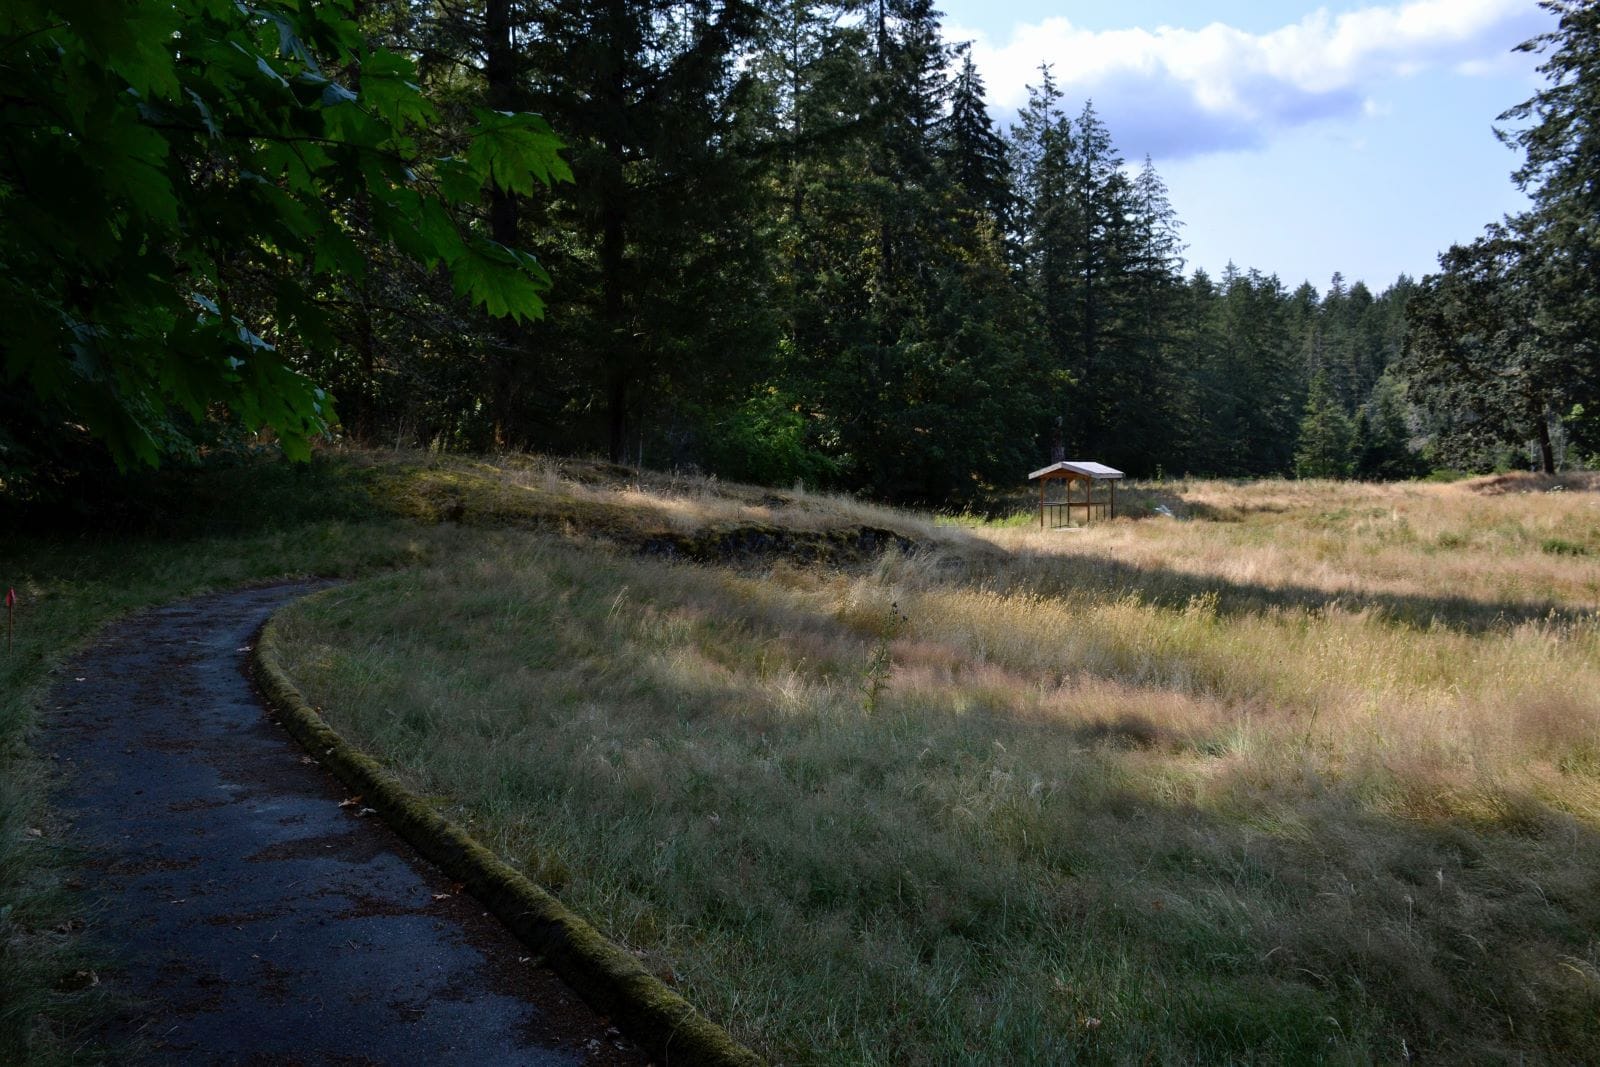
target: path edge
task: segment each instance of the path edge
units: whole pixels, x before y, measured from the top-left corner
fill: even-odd
[[[268,704],[299,743],[373,807],[398,834],[450,876],[463,884],[480,902],[589,1003],[618,1022],[625,1035],[662,1063],[719,1067],[759,1067],[763,1061],[644,968],[633,956],[601,935],[593,926],[417,797],[375,759],[350,744],[310,706],[279,664],[277,612],[265,623],[251,653],[252,674]]]

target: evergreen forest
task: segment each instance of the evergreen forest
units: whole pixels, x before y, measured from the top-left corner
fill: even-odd
[[[236,4],[228,0],[17,0],[0,15],[0,58],[8,87],[0,106],[0,321],[0,484],[20,500],[81,492],[95,472],[188,460],[265,439],[299,457],[320,437],[452,451],[535,449],[776,485],[805,484],[936,506],[984,506],[1050,459],[1052,444],[1141,476],[1409,478],[1437,469],[1582,466],[1600,450],[1600,138],[1600,8],[1588,0],[1544,0],[1558,28],[1522,47],[1543,57],[1544,88],[1500,117],[1530,209],[1441,254],[1438,272],[1373,288],[1340,276],[1290,287],[1265,264],[1209,274],[1186,265],[1182,223],[1153,161],[1125,159],[1091,101],[1071,99],[1044,65],[1014,123],[996,124],[968,48],[947,38],[931,0],[540,0],[362,0]]]

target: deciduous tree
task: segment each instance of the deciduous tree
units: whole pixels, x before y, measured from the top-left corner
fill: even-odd
[[[438,160],[422,153],[419,139],[436,117],[405,56],[366,44],[346,5],[208,0],[133,0],[115,5],[58,0],[17,0],[0,10],[0,72],[8,88],[0,99],[0,195],[8,204],[0,230],[0,320],[7,324],[0,371],[14,404],[20,385],[51,418],[88,427],[121,463],[155,463],[186,440],[186,427],[221,406],[249,428],[271,427],[290,456],[306,456],[309,439],[333,418],[329,395],[284,355],[285,341],[312,346],[331,343],[330,312],[321,299],[325,282],[362,277],[368,267],[351,233],[357,223],[426,267],[449,270],[459,291],[494,316],[536,317],[548,279],[533,257],[467,225],[456,213],[493,186],[524,195],[568,174],[551,129],[538,116],[481,110],[460,134],[460,152]],[[229,286],[230,268],[247,263],[257,284],[247,293]]]

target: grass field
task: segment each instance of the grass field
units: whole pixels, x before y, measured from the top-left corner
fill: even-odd
[[[757,1050],[786,1063],[1157,1061],[1593,1062],[1600,1057],[1600,496],[1593,481],[1510,478],[1446,485],[1164,483],[1127,495],[1132,514],[1174,513],[1068,531],[897,515],[835,499],[527,460],[359,466],[353,475],[405,516],[447,523],[413,565],[308,600],[283,620],[291,674],[330,721],[617,939]],[[797,564],[859,527],[893,530],[917,548]],[[650,559],[658,547],[727,565]]]
[[[123,992],[98,977],[115,960],[117,933],[100,925],[92,902],[75,890],[72,833],[49,808],[47,793],[56,766],[35,743],[53,673],[99,628],[146,607],[204,591],[308,575],[355,578],[405,570],[435,560],[468,558],[503,528],[539,531],[581,544],[623,544],[632,552],[647,542],[694,548],[689,532],[775,527],[816,534],[832,523],[859,524],[883,518],[879,512],[845,500],[783,499],[781,494],[694,482],[694,523],[675,518],[680,480],[666,476],[647,493],[621,469],[584,461],[555,463],[506,456],[492,466],[470,460],[387,453],[322,456],[304,468],[222,455],[202,469],[132,477],[112,493],[91,495],[81,516],[0,515],[0,591],[14,587],[19,594],[14,647],[0,652],[0,1064],[104,1062],[118,1053],[94,1045],[94,1023]],[[792,546],[815,552],[837,551],[824,537]],[[940,531],[913,525],[909,533],[937,538]]]

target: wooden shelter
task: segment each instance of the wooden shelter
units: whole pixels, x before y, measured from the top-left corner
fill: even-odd
[[[1085,523],[1096,517],[1115,518],[1115,486],[1124,476],[1123,472],[1102,464],[1090,461],[1060,461],[1030,474],[1029,479],[1039,481],[1040,528],[1056,528],[1072,524],[1073,509],[1082,509]],[[1053,501],[1047,500],[1047,488],[1052,483],[1060,483],[1065,489],[1064,499]],[[1081,487],[1082,498],[1076,498],[1075,487]],[[1108,491],[1096,494],[1101,485]]]

